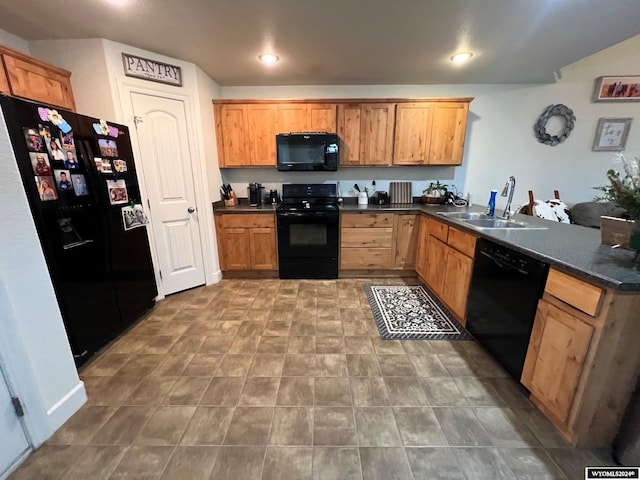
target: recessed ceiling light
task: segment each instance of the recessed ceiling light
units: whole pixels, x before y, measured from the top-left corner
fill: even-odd
[[[469,60],[473,55],[473,53],[469,52],[460,52],[450,57],[450,60],[457,64],[463,63]]]
[[[273,54],[263,54],[258,57],[263,63],[268,64],[274,64],[279,61],[279,57]]]
[[[125,6],[128,2],[130,0],[106,0],[106,2],[116,7],[121,7]]]

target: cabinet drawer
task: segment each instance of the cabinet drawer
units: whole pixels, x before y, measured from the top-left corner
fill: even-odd
[[[603,294],[603,289],[551,268],[549,272],[545,288],[546,292],[574,307],[594,317],[598,314]]]
[[[448,234],[449,227],[445,224],[436,220],[430,219],[429,222],[429,234],[433,236],[446,243],[447,242]]]
[[[447,243],[452,247],[470,257],[474,258],[476,238],[471,235],[449,226],[449,230]]]
[[[222,214],[220,217],[220,225],[224,228],[242,228],[265,227],[275,228],[275,220],[273,214]]]
[[[393,214],[384,214],[359,213],[355,214],[342,214],[342,227],[371,228],[376,228],[393,227]]]
[[[342,228],[341,233],[341,247],[378,247],[391,248],[393,236],[393,228]]]
[[[386,269],[390,268],[391,252],[391,248],[342,248],[341,252],[340,269]]]

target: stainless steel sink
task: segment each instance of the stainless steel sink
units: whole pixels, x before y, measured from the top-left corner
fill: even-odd
[[[462,222],[479,229],[547,229],[547,227],[533,225],[522,222],[511,220],[492,218],[473,218],[469,219],[462,219]]]
[[[483,219],[488,217],[485,213],[473,212],[437,212],[441,215],[449,218],[461,220],[476,219]]]

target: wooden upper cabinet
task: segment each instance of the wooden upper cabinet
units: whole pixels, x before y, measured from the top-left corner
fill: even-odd
[[[337,133],[337,104],[307,104],[309,126],[309,131],[318,132]]]
[[[251,151],[251,165],[258,166],[275,166],[276,162],[275,117],[274,106],[269,104],[252,104],[247,106],[247,115],[249,127],[249,143]]]
[[[339,160],[341,165],[349,165],[353,166],[361,164],[361,160],[362,154],[361,150],[362,140],[362,107],[357,104],[342,104],[338,106],[338,133],[340,140]]]
[[[394,121],[395,110],[393,104],[387,104],[382,103],[363,105],[364,113],[362,121],[362,165],[390,165],[392,161]]]
[[[5,47],[0,47],[0,53],[4,70],[0,75],[0,91],[11,95],[65,109],[75,111],[75,103],[72,90],[69,71],[53,66]]]
[[[9,86],[8,80],[6,74],[6,72],[4,68],[2,68],[2,63],[0,60],[0,94],[12,95]]]
[[[218,100],[214,101],[220,167],[275,166],[275,141],[272,137],[279,133],[304,132],[336,132],[340,139],[340,165],[347,166],[438,165],[460,165],[462,160],[468,110],[470,99],[432,100],[374,99],[338,100],[322,101],[250,101]],[[237,139],[241,139],[245,146],[238,145]]]
[[[392,160],[394,119],[395,117],[394,104],[386,103],[374,103],[370,104],[346,104],[338,106],[338,133],[341,140],[340,165],[359,166],[390,165]]]
[[[304,132],[321,132],[336,133],[336,104],[289,103],[291,104],[276,104],[276,127],[277,133]]]
[[[433,109],[433,104],[424,102],[418,102],[414,103],[398,103],[396,110],[396,119],[393,164],[398,165],[423,165],[429,163],[430,146]]]
[[[250,151],[248,144],[249,130],[247,111],[247,105],[235,104],[227,104],[223,105],[217,105],[215,109],[219,164],[221,167],[244,166],[249,166],[251,162]]]
[[[469,103],[465,102],[444,102],[433,104],[433,115],[429,157],[429,164],[436,165],[461,165],[462,161],[465,137]]]
[[[522,383],[530,390],[532,394],[543,401],[545,406],[562,422],[567,420],[576,392],[576,390],[593,332],[593,327],[543,299],[539,303],[521,379]]]
[[[462,159],[469,102],[416,102],[414,103],[398,103],[396,111],[396,120],[393,165],[461,165]]]
[[[284,133],[309,131],[308,120],[307,105],[303,103],[294,103],[290,104],[276,104],[276,129],[277,133]]]

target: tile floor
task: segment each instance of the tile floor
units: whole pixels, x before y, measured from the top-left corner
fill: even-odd
[[[294,479],[339,480],[356,479],[582,479],[585,465],[613,465],[607,452],[571,449],[527,399],[524,393],[475,342],[419,341],[381,341],[362,286],[372,280],[327,281],[230,280],[171,296],[80,371],[90,400],[9,478],[14,479]]]

